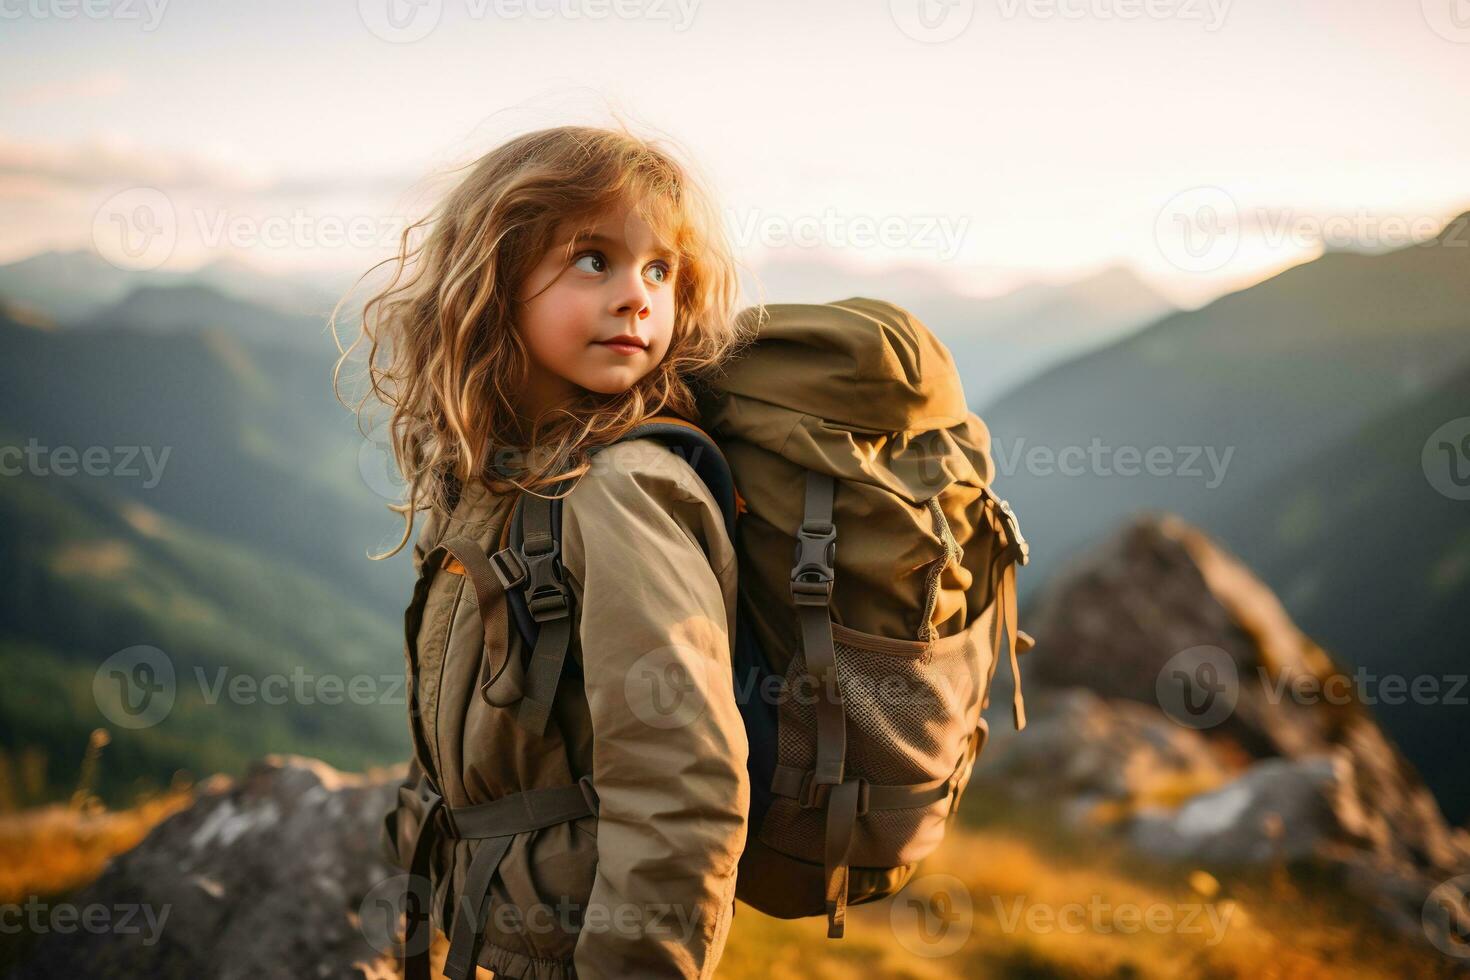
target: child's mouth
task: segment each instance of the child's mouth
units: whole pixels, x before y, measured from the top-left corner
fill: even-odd
[[[644,348],[638,345],[624,342],[601,342],[597,344],[621,354],[630,355],[643,352]]]

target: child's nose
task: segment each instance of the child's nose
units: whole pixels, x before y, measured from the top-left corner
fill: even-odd
[[[620,287],[613,304],[613,316],[624,317],[636,313],[648,307],[650,298],[647,286],[641,276],[630,276],[620,281]]]

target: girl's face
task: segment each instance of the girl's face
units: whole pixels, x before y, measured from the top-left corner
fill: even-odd
[[[625,392],[659,363],[670,345],[675,315],[675,256],[660,245],[651,227],[635,210],[625,207],[603,217],[573,245],[568,261],[566,244],[571,232],[561,235],[527,277],[521,293],[519,327],[531,361],[526,387],[518,396],[519,410],[529,419],[580,394],[582,389],[608,394]],[[618,337],[628,344],[609,344]]]

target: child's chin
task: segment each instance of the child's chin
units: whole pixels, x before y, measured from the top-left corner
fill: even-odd
[[[620,372],[620,377],[599,379],[592,383],[582,385],[589,390],[603,395],[617,395],[628,391],[641,376],[631,371]]]

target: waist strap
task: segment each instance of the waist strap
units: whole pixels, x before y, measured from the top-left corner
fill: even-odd
[[[438,837],[482,840],[471,863],[453,919],[450,946],[443,972],[451,980],[469,980],[474,974],[489,909],[490,888],[497,870],[516,835],[595,814],[599,805],[589,777],[582,777],[576,784],[523,790],[484,804],[450,808],[425,774],[420,776],[408,807],[419,817],[419,831],[409,863],[410,883],[403,969],[406,980],[429,980],[429,941],[418,932],[429,925],[428,900],[420,902],[420,888],[428,892],[430,855]]]

